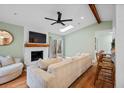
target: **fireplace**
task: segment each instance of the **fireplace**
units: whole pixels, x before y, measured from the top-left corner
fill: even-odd
[[[31,51],[31,61],[36,61],[40,58],[43,59],[43,51]]]

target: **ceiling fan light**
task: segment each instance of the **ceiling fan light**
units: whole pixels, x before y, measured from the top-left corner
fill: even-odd
[[[75,27],[71,25],[68,26],[62,29],[60,29],[60,32],[65,32]]]

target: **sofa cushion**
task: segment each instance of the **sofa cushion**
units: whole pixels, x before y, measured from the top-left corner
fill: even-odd
[[[53,64],[49,66],[48,65],[48,69],[47,72],[50,73],[54,72],[55,70],[68,64],[72,62],[73,60],[69,58],[66,58],[66,59],[62,61],[55,64]]]
[[[47,69],[47,64],[45,62],[44,63],[42,59],[39,59],[37,63],[37,66],[42,69],[44,70]]]
[[[13,57],[8,56],[6,57],[5,57],[1,59],[1,63],[2,67],[5,66],[10,65],[15,63],[14,59],[13,58]]]
[[[49,59],[45,59],[41,61],[46,62],[49,64],[53,63],[56,62],[54,63],[62,61],[62,59],[60,58],[47,58]]]
[[[44,70],[47,70],[48,66],[55,63],[62,61],[62,59],[60,58],[52,58],[48,59],[43,59],[45,60],[40,59],[38,60],[37,65],[38,67]]]

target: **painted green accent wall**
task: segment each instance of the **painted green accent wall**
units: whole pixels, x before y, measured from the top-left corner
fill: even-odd
[[[62,39],[62,36],[57,34],[51,33],[50,32],[48,33],[49,37],[51,37],[53,39]]]
[[[4,22],[0,22],[0,29],[5,29],[9,32],[14,36],[14,40],[10,45],[4,46],[0,46],[0,54],[1,56],[5,56],[10,55],[14,57],[21,57],[23,60],[23,49],[24,43],[23,45],[24,39],[24,27],[16,25],[10,24]]]
[[[95,33],[96,31],[100,31],[110,29],[112,29],[112,22],[110,21],[105,21],[107,22],[103,22],[100,24],[96,24],[98,23],[89,26],[85,28],[79,30],[69,34],[65,36],[65,56],[73,56],[79,53],[86,52],[88,52],[92,54],[92,57],[94,57],[95,45]]]

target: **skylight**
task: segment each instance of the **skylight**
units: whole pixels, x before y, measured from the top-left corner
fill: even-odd
[[[75,27],[71,25],[68,26],[62,29],[60,29],[60,32],[65,32]]]

